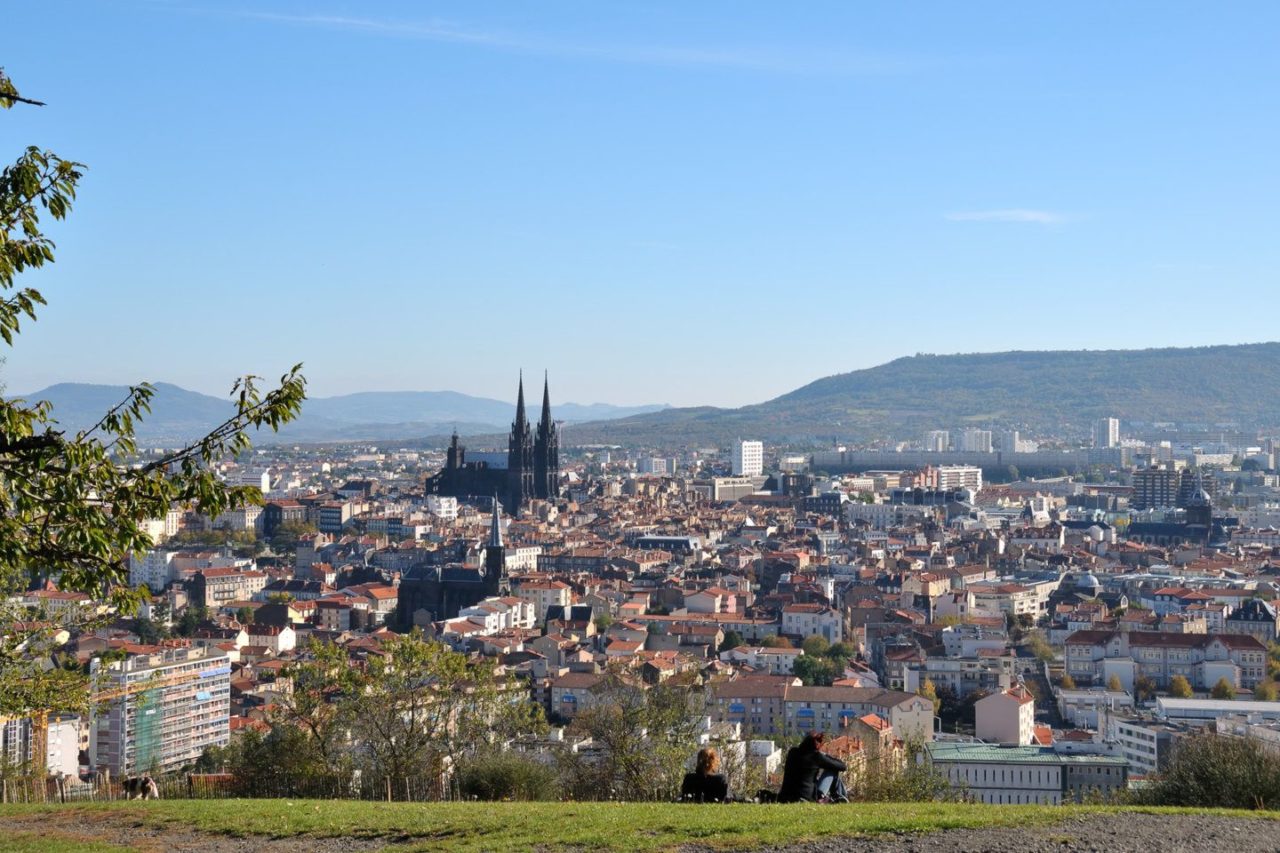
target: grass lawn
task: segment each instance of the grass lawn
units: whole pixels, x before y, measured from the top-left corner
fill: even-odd
[[[58,832],[81,821],[88,827],[108,820],[228,835],[354,837],[409,841],[396,850],[448,847],[459,851],[556,847],[634,851],[667,850],[689,842],[726,850],[795,842],[818,837],[1054,823],[1078,814],[1119,811],[1104,807],[987,806],[926,803],[819,805],[755,805],[699,806],[664,804],[578,803],[450,803],[428,804],[301,800],[175,800],[165,801],[47,806],[0,806],[1,847],[6,850],[35,851],[81,850],[108,853],[122,849],[104,841],[80,844],[75,834],[60,838]],[[47,814],[49,825],[37,836],[29,832],[31,822]],[[1273,813],[1216,812],[1225,815],[1280,818]],[[7,817],[21,825],[17,834],[4,829]]]

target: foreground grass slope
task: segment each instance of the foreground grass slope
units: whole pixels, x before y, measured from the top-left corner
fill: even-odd
[[[301,800],[199,800],[88,804],[69,806],[0,806],[0,830],[8,840],[4,849],[55,851],[82,850],[110,851],[131,849],[127,842],[107,831],[112,826],[145,826],[237,836],[344,838],[397,840],[396,850],[439,848],[470,850],[571,848],[628,851],[667,850],[691,843],[720,849],[743,849],[834,836],[1052,824],[1076,815],[1123,811],[1104,807],[989,806],[925,803],[877,804],[838,806],[794,805],[683,806],[668,804],[577,803],[456,803],[424,804]],[[1213,814],[1276,819],[1280,814],[1220,811]],[[1140,809],[1147,812],[1184,813],[1192,810]],[[68,828],[82,825],[83,834]]]

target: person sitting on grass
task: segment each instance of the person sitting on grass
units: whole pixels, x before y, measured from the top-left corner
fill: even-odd
[[[720,760],[717,750],[711,746],[698,751],[694,771],[686,774],[683,780],[680,799],[684,802],[706,803],[711,802],[725,802],[730,801],[726,778],[720,772]]]
[[[847,796],[839,774],[847,769],[845,763],[820,751],[826,738],[824,733],[815,731],[806,735],[800,744],[788,750],[784,765],[783,781],[778,796],[778,802],[847,802]]]

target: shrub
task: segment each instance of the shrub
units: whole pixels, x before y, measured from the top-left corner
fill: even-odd
[[[538,800],[554,800],[558,795],[557,775],[554,769],[531,758],[513,753],[491,753],[477,756],[465,762],[458,773],[458,786],[463,796],[468,799],[529,801]]]
[[[1280,807],[1280,756],[1266,750],[1254,741],[1203,733],[1180,743],[1168,767],[1154,778],[1153,783],[1139,794],[1137,799],[1144,804],[1173,806],[1257,809]]]

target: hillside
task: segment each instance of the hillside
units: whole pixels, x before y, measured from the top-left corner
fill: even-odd
[[[781,442],[823,444],[834,440],[865,440],[881,436],[914,437],[925,429],[962,427],[968,425],[1083,432],[1095,417],[1114,416],[1129,421],[1211,424],[1230,421],[1246,425],[1280,425],[1280,342],[1247,345],[1136,350],[1012,352],[904,357],[877,367],[825,377],[767,402],[737,409],[679,408],[602,423],[579,425],[572,430],[573,443],[674,441],[725,445],[737,435]]]
[[[291,441],[396,440],[449,433],[455,428],[466,434],[506,431],[514,415],[515,404],[451,391],[367,392],[307,399],[300,418],[282,430],[279,439]],[[143,443],[166,444],[198,437],[233,413],[231,401],[191,391],[168,383],[156,383],[151,413],[137,431]],[[127,386],[61,383],[24,396],[28,401],[48,400],[53,406],[53,415],[69,433],[87,428],[127,394]],[[663,409],[661,405],[633,406],[565,403],[554,406],[555,417],[566,422],[599,421]]]
[[[767,850],[794,853],[845,850],[929,853],[976,850],[1022,853],[1137,850],[1200,851],[1259,849],[1259,837],[1273,837],[1277,813],[1176,809],[1149,810],[1070,806],[994,806],[910,802],[837,805],[707,805],[534,802],[392,803],[296,800],[169,800],[46,806],[0,806],[4,850],[40,853],[182,850],[203,853],[284,853],[395,850],[603,850],[620,851],[707,850]]]

